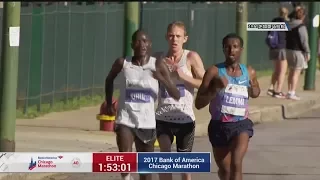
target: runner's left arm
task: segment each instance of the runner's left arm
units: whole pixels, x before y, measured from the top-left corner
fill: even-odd
[[[260,87],[257,79],[256,72],[251,66],[249,66],[247,67],[250,78],[250,87],[248,89],[249,96],[252,98],[257,98],[260,94]]]
[[[176,100],[179,100],[180,98],[180,93],[175,84],[170,77],[170,73],[168,68],[163,59],[157,59],[156,64],[156,71],[154,72],[154,76],[160,83],[164,85],[165,89],[167,90],[169,95]]]

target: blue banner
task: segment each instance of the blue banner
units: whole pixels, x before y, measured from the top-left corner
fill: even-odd
[[[183,173],[206,172],[210,172],[211,166],[211,153],[207,152],[199,153],[201,152],[182,153],[178,152],[162,153],[155,152],[151,153],[146,153],[138,152],[138,173]]]

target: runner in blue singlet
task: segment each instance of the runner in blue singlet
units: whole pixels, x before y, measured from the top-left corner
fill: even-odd
[[[216,163],[219,168],[218,173],[220,180],[242,180],[242,162],[248,147],[249,140],[253,135],[253,125],[252,121],[248,119],[248,103],[249,97],[256,98],[260,95],[260,88],[256,76],[255,70],[251,67],[247,67],[239,62],[243,46],[243,41],[241,37],[235,34],[228,34],[223,40],[223,50],[226,60],[219,64],[210,67],[206,72],[196,98],[195,103],[196,108],[200,109],[206,106],[210,103],[211,120],[208,127],[208,135],[213,148],[214,156]]]

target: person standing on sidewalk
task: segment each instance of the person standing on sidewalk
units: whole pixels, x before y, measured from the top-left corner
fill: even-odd
[[[292,2],[291,5],[292,3],[293,10],[289,15],[288,17],[291,19],[295,18],[295,14],[298,9],[301,8],[301,4],[302,6],[301,2]]]
[[[183,49],[183,44],[187,42],[188,38],[186,28],[183,22],[178,21],[168,24],[166,38],[169,45],[169,49],[166,53],[160,52],[155,56],[163,56],[166,58],[166,62],[171,72],[171,76],[174,80],[177,87],[179,89],[181,98],[177,101],[170,97],[164,88],[160,88],[160,96],[158,106],[156,110],[157,130],[157,137],[161,152],[170,152],[172,143],[175,135],[176,138],[177,152],[191,152],[193,147],[195,128],[195,117],[193,109],[194,95],[194,88],[199,88],[205,71],[202,60],[197,52]],[[172,174],[159,174],[160,180],[172,180]],[[191,180],[191,174],[182,174],[182,180]]]
[[[224,62],[216,65],[214,65],[207,69],[200,87],[195,101],[195,105],[198,110],[206,106],[210,103],[209,109],[211,116],[211,120],[208,126],[208,133],[209,139],[212,145],[215,161],[219,169],[218,174],[220,180],[242,180],[242,163],[248,147],[249,139],[254,135],[253,122],[248,117],[248,103],[249,97],[256,98],[260,95],[260,89],[255,70],[250,66],[246,67],[244,64],[240,64],[240,58],[243,47],[243,41],[241,37],[235,34],[229,34],[224,37],[222,42],[223,46],[223,51],[226,58]]]
[[[304,3],[298,2],[292,2],[293,11],[290,13],[288,17],[290,18],[288,19],[295,19],[296,15],[296,13],[299,9],[303,8],[304,9],[305,9],[305,14],[306,16],[307,14],[305,7],[306,6],[302,4]],[[308,27],[309,26],[307,26],[309,22],[308,19],[309,18],[305,18],[302,20],[304,24]]]
[[[133,143],[135,143],[136,151],[139,152],[153,152],[156,138],[156,126],[154,110],[154,104],[157,98],[159,86],[158,82],[161,82],[172,98],[179,101],[180,96],[179,92],[175,85],[171,79],[169,70],[163,60],[157,60],[149,55],[151,47],[151,42],[147,34],[141,30],[137,30],[132,36],[132,48],[134,52],[134,56],[131,57],[119,58],[115,61],[106,79],[105,85],[107,108],[106,106],[107,115],[115,115],[115,111],[112,106],[113,84],[114,80],[120,72],[122,75],[120,81],[122,86],[120,89],[119,108],[117,113],[115,129],[118,148],[120,152],[131,152]],[[140,180],[152,180],[152,175],[150,174],[140,174]],[[122,174],[123,180],[130,180],[133,178],[128,174]]]
[[[307,29],[303,21],[305,16],[305,12],[304,8],[301,8],[296,11],[295,16],[289,23],[290,30],[286,32],[287,40],[287,57],[289,69],[288,80],[288,90],[287,99],[300,100],[300,97],[297,96],[295,92],[296,90],[301,71],[306,68],[307,63],[310,59],[310,49],[308,39],[308,34]]]
[[[266,40],[269,47],[269,59],[273,61],[274,69],[273,73],[271,77],[271,83],[269,88],[267,92],[269,96],[270,95],[277,98],[285,98],[285,96],[282,92],[282,87],[284,82],[285,76],[287,69],[286,48],[286,32],[282,31],[269,31]],[[289,21],[288,14],[288,9],[284,7],[280,7],[279,12],[280,16],[273,19],[272,22],[287,22]]]

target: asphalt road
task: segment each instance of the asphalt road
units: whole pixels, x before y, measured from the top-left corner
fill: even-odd
[[[320,180],[320,109],[314,109],[297,119],[285,120],[281,122],[261,124],[255,126],[255,136],[251,139],[249,149],[244,161],[244,179],[247,180],[303,180]],[[61,174],[42,179],[45,180],[121,180],[120,176],[117,174]],[[197,137],[195,141],[194,150],[197,151],[212,151],[207,137]],[[193,179],[198,179],[209,180],[218,179],[216,172],[217,167],[213,164],[211,173],[199,174],[193,174]],[[176,180],[180,180],[179,176],[175,174],[174,179]],[[158,179],[156,174],[153,179]]]

